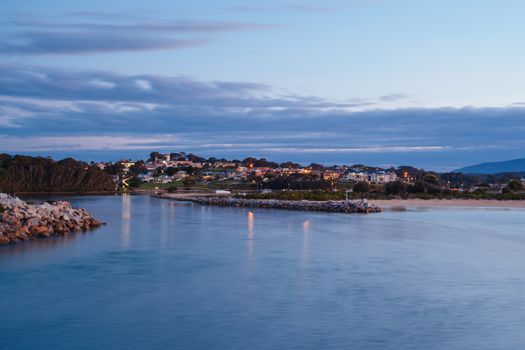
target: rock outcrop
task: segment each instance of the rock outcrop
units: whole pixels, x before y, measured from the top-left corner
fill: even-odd
[[[29,204],[15,197],[0,192],[0,245],[10,244],[37,238],[44,238],[52,236],[66,235],[71,232],[80,231],[84,231],[101,226],[103,224],[98,221],[84,209],[80,209],[72,208],[69,202],[61,201],[52,203],[46,202],[39,204]]]
[[[365,200],[350,201],[342,200],[338,201],[334,200],[325,201],[293,200],[250,199],[239,198],[235,197],[220,197],[212,196],[188,197],[184,196],[180,197],[172,197],[168,195],[159,195],[159,197],[183,201],[188,201],[205,205],[233,206],[240,207],[251,207],[296,210],[332,212],[345,213],[367,213],[382,212],[381,208],[370,204]]]

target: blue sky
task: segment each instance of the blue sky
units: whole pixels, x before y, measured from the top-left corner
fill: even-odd
[[[327,163],[364,163],[383,166],[409,164],[441,171],[479,162],[524,157],[525,105],[525,45],[524,1],[491,1],[333,0],[317,1],[110,1],[2,1],[0,14],[0,149],[12,153],[78,157],[87,160],[103,160],[143,156],[153,150],[180,150],[239,158],[254,155],[276,160],[315,161]]]

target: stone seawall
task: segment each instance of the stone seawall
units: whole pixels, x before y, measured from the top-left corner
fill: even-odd
[[[85,231],[103,225],[84,209],[80,209],[72,208],[68,202],[62,201],[51,203],[45,202],[41,204],[28,204],[18,198],[10,196],[0,192],[0,245],[5,244],[11,244],[37,238],[44,238],[52,236],[66,235],[71,232],[80,231]]]
[[[381,212],[382,208],[369,204],[366,200],[348,201],[343,200],[339,201],[317,201],[301,200],[297,201],[291,200],[252,199],[229,197],[205,196],[194,197],[178,196],[176,197],[165,194],[156,196],[160,198],[171,199],[179,201],[187,201],[205,205],[231,206],[240,207],[268,208],[277,209],[296,210],[315,211],[345,213],[370,213]]]

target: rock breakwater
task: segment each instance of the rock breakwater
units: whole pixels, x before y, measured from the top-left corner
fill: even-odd
[[[198,196],[193,197],[187,196],[172,197],[168,195],[159,195],[158,197],[182,201],[188,201],[204,205],[232,206],[239,207],[267,208],[293,210],[318,211],[326,212],[349,213],[369,213],[382,212],[381,208],[370,204],[365,200],[349,201],[343,200],[337,201],[333,200],[327,201],[291,200],[257,199],[247,199],[235,197]]]
[[[103,225],[84,209],[80,208],[72,208],[69,202],[61,201],[52,203],[46,202],[39,204],[29,204],[15,197],[0,192],[0,245],[16,243],[32,239],[64,235],[77,231],[85,231]]]

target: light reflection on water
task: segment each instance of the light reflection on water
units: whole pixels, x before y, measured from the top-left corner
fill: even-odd
[[[254,214],[252,211],[248,211],[247,217],[248,229],[248,237],[247,241],[248,247],[248,254],[251,258],[252,257],[254,248],[254,236],[255,238],[254,231]]]
[[[310,227],[310,221],[308,220],[304,220],[303,225],[303,239],[302,254],[302,258],[303,266],[307,264],[308,262],[308,238]]]
[[[525,210],[443,208],[356,215],[213,207],[161,200],[144,196],[72,197],[73,204],[87,208],[108,225],[95,231],[0,248],[0,294],[5,299],[0,304],[0,349],[131,349],[423,349],[518,349],[525,340]]]
[[[125,248],[129,247],[131,235],[131,196],[128,194],[124,194],[120,197],[122,197],[122,216],[121,214],[122,220],[121,226],[122,240],[122,246]]]

